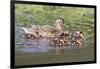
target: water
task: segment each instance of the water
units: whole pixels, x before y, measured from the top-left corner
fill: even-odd
[[[48,43],[49,43],[49,40],[47,39],[41,38],[43,39],[39,39],[27,40],[23,40],[23,43],[22,41],[19,45],[18,43],[19,46],[18,47],[16,46],[18,48],[15,50],[19,52],[20,50],[20,52],[29,53],[42,52],[47,52],[53,47],[50,47]],[[21,47],[20,48],[20,46],[21,46]]]
[[[18,65],[22,65],[41,64],[56,63],[70,62],[74,62],[87,61],[93,61],[94,59],[94,47],[93,42],[89,41],[87,41],[85,40],[83,44],[83,46],[84,47],[80,48],[76,46],[71,46],[59,47],[61,48],[57,47],[54,47],[49,44],[49,42],[52,40],[49,38],[42,38],[38,39],[40,38],[34,39],[26,39],[28,40],[20,38],[20,35],[24,32],[22,31],[20,26],[16,25],[16,30],[15,34],[16,32],[15,43],[15,64]]]

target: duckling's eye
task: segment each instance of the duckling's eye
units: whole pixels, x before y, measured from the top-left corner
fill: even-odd
[[[58,23],[62,23],[60,20]]]

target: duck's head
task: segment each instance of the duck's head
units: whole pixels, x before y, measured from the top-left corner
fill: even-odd
[[[64,34],[66,36],[70,33],[67,31],[65,31]]]
[[[59,42],[63,44],[65,43],[64,40],[60,39]]]

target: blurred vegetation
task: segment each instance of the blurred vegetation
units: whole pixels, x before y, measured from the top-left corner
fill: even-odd
[[[84,35],[86,38],[87,39],[91,39],[91,36],[93,41],[94,39],[93,35],[94,37],[94,9],[92,8],[88,8],[76,7],[72,7],[56,6],[50,6],[40,5],[20,4],[16,4],[15,7],[15,14],[16,18],[15,20],[17,24],[25,26],[29,26],[33,24],[45,25],[46,24],[53,26],[54,26],[56,18],[60,16],[61,17],[63,17],[65,22],[64,23],[64,30],[73,31],[82,31]]]

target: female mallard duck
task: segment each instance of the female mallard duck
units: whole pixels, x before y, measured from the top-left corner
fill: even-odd
[[[55,22],[55,28],[49,25],[31,25],[32,27],[28,29],[23,27],[22,28],[26,34],[27,34],[31,34],[36,37],[55,37],[55,33],[60,32],[62,31],[62,27],[64,22],[64,19],[62,18],[57,18]],[[54,31],[56,32],[52,33],[54,29]],[[27,35],[29,36],[31,35]],[[38,33],[37,34],[37,32],[38,32]]]

